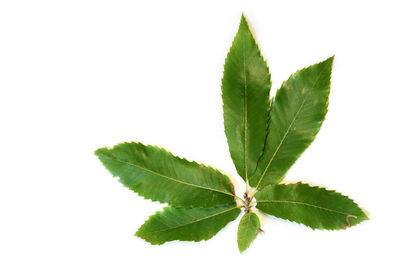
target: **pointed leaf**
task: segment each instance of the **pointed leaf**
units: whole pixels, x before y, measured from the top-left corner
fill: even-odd
[[[260,226],[260,222],[258,216],[254,213],[250,212],[250,213],[245,214],[242,218],[239,225],[237,236],[238,248],[241,253],[247,249],[253,241],[257,235],[259,231]]]
[[[269,125],[265,151],[258,164],[257,170],[250,179],[250,183],[254,188],[259,184],[259,190],[267,184],[278,183],[282,178],[285,173],[307,147],[311,144],[319,130],[327,112],[329,91],[330,91],[330,79],[333,57],[322,62],[298,71],[287,80],[278,91],[272,105],[271,117]]]
[[[312,187],[306,184],[299,183],[295,184],[268,185],[262,190],[256,193],[257,204],[257,208],[266,213],[277,217],[304,224],[314,229],[328,229],[332,230],[343,229],[360,223],[368,218],[353,200],[334,191],[330,191],[323,188],[316,187]]]
[[[231,48],[227,56],[224,67],[224,75],[222,81],[222,96],[223,102],[225,131],[232,159],[239,174],[244,180],[254,172],[259,158],[263,151],[265,141],[269,107],[270,105],[269,95],[271,84],[269,70],[249,29],[248,25],[244,16],[242,16],[240,26]]]
[[[224,227],[231,221],[237,218],[241,210],[235,206],[237,205],[225,205],[205,209],[203,208],[167,207],[150,217],[135,234],[137,236],[154,245],[159,245],[172,240],[191,241],[197,242],[203,240],[208,240]]]
[[[95,153],[99,158],[107,169],[115,176],[119,177],[122,184],[146,198],[176,206],[212,207],[218,204],[235,203],[229,178],[212,168],[182,159],[175,156],[163,149],[153,146],[145,146],[141,143],[121,143],[110,149],[106,148],[98,149]]]

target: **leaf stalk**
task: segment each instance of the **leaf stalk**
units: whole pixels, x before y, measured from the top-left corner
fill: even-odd
[[[243,208],[245,208],[245,212],[246,214],[249,213],[251,205],[250,204],[251,199],[248,197],[247,193],[244,193],[244,198],[245,202],[244,203],[245,207]]]

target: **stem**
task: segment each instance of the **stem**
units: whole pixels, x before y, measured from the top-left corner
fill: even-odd
[[[243,203],[246,203],[244,202],[246,201],[241,198],[235,195],[232,195],[237,198]]]
[[[231,183],[230,182],[231,191],[231,195],[237,198],[243,203],[245,202],[243,199],[237,196],[236,197],[234,185]]]
[[[244,206],[246,215],[248,212],[249,214],[250,208],[250,200],[252,200],[248,197],[247,193],[244,193],[244,200],[245,198]]]
[[[249,199],[250,199],[250,202],[253,198],[257,190],[258,186],[253,190],[253,193],[252,191],[251,195]]]

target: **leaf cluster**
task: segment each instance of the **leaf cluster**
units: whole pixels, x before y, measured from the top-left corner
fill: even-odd
[[[140,228],[135,235],[153,244],[159,245],[172,240],[195,241],[208,240],[229,223],[237,218],[243,209],[244,214],[239,224],[237,239],[240,252],[246,250],[261,230],[259,218],[254,211],[254,207],[267,214],[306,225],[313,229],[325,229],[334,230],[343,229],[357,224],[368,218],[355,202],[339,193],[319,187],[314,187],[304,183],[288,184],[281,184],[284,175],[306,148],[311,144],[319,130],[327,112],[333,57],[295,72],[281,86],[274,98],[270,97],[271,83],[269,69],[255,41],[244,16],[242,16],[240,25],[225,62],[222,83],[222,93],[225,131],[231,157],[238,173],[246,184],[244,197],[237,196],[229,177],[210,167],[180,158],[161,148],[134,142],[119,144],[111,148],[100,148],[95,153],[106,168],[125,186],[147,199],[169,204],[167,207],[151,216]]]

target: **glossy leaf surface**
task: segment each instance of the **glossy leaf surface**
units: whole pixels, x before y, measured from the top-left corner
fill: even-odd
[[[148,146],[138,143],[122,143],[110,149],[106,148],[98,149],[95,153],[99,158],[107,169],[115,176],[119,177],[122,184],[136,192],[143,197],[164,203],[168,203],[175,206],[211,207],[220,204],[235,203],[229,178],[216,170],[175,156],[161,148],[153,146]]]
[[[269,70],[249,29],[246,19],[242,16],[240,26],[231,48],[227,56],[224,67],[224,75],[222,81],[222,96],[223,102],[225,131],[232,159],[239,174],[244,180],[254,172],[259,158],[263,152],[266,134],[269,106],[270,104],[269,95],[271,84]]]
[[[136,233],[135,235],[154,245],[159,245],[172,240],[191,241],[195,241],[208,240],[224,227],[231,221],[237,218],[241,210],[235,206],[237,205],[223,205],[205,209],[203,208],[167,207],[150,217],[141,227]]]
[[[247,249],[256,237],[259,231],[260,226],[260,222],[258,216],[254,213],[250,212],[250,213],[245,214],[240,221],[237,236],[238,248],[241,253]]]
[[[353,226],[369,218],[364,213],[353,200],[334,191],[330,191],[319,187],[312,187],[306,184],[298,183],[294,184],[268,185],[262,190],[256,193],[257,205],[258,209],[266,213],[280,218],[285,219],[306,225],[314,229],[327,229],[331,230],[344,229],[347,227]]]
[[[251,186],[255,187],[259,184],[259,190],[268,184],[277,183],[281,180],[286,172],[306,148],[311,144],[319,130],[327,112],[331,73],[333,57],[322,62],[298,71],[287,80],[278,91],[272,105],[271,118],[269,125],[265,151],[258,164],[257,170],[250,179]]]

